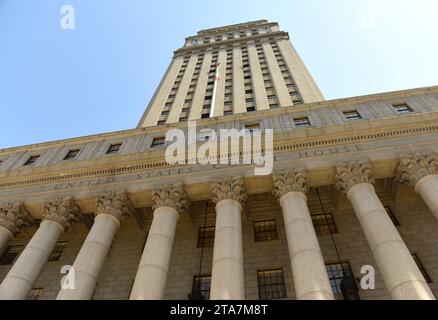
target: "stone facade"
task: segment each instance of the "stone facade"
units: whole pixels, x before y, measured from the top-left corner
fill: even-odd
[[[438,169],[437,165],[438,107],[438,86],[329,101],[325,102],[300,61],[291,62],[296,55],[292,47],[281,41],[271,48],[264,41],[266,34],[251,33],[253,29],[267,28],[278,37],[285,37],[276,24],[259,21],[245,24],[201,31],[194,37],[187,38],[185,46],[175,52],[175,57],[152,102],[152,106],[136,129],[0,150],[0,299],[184,299],[196,297],[195,277],[211,276],[210,298],[221,299],[338,299],[348,297],[367,299],[434,299],[438,294]],[[243,41],[255,41],[247,49],[253,75],[253,87],[261,102],[253,113],[236,105],[232,114],[225,115],[225,100],[219,99],[219,117],[198,119],[197,129],[245,128],[256,125],[262,131],[274,129],[274,170],[271,175],[254,176],[255,165],[171,165],[164,160],[167,144],[161,141],[169,129],[180,129],[187,134],[187,122],[180,119],[181,105],[176,105],[166,123],[146,125],[149,116],[162,112],[162,105],[154,107],[155,102],[166,100],[165,86],[170,90],[172,79],[181,76],[183,90],[190,90],[180,70],[209,69],[214,52],[205,52],[203,64],[191,56],[184,62],[187,52],[223,44],[217,55],[217,61],[235,60],[247,52],[232,46]],[[272,75],[281,108],[269,107],[257,88],[263,81],[251,61],[258,57],[261,63],[273,64],[279,51],[286,56],[284,64],[295,79],[303,103],[287,105],[291,101],[276,70]],[[275,296],[269,296],[259,278],[268,273],[282,274],[283,287],[277,283]],[[363,266],[374,266],[376,274],[376,289],[366,290],[359,286]],[[61,289],[62,266],[74,266],[77,289]],[[208,229],[210,233],[209,245],[200,246],[200,233]],[[208,90],[207,79],[200,73],[196,89]],[[247,32],[243,37],[217,38],[222,34]],[[261,234],[257,226],[269,224],[271,230]],[[204,37],[214,37],[216,43],[198,43]],[[71,150],[80,150],[73,159],[65,159]],[[233,85],[240,90],[243,84],[237,76]],[[193,103],[204,102],[195,92]],[[351,267],[352,277],[345,277],[347,266]],[[237,61],[230,70],[240,73]],[[200,104],[191,111],[200,116]],[[174,100],[180,103],[184,98],[178,93]],[[235,96],[234,103],[246,99]],[[336,280],[336,267],[342,271]]]

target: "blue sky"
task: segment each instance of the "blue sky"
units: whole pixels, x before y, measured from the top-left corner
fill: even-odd
[[[438,30],[438,0],[308,0],[304,1],[288,0],[226,0],[216,1],[186,0],[182,1],[94,0],[0,0],[0,148],[9,147],[132,128],[136,126],[170,61],[173,50],[181,46],[185,37],[194,34],[201,29],[260,19],[279,22],[281,29],[289,32],[295,46],[327,99],[331,99],[425,86],[438,85],[438,42],[435,37]],[[75,6],[76,30],[63,30],[60,26],[61,15],[60,8],[67,4]]]

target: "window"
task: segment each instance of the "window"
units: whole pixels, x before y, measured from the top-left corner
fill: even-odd
[[[254,112],[255,111],[255,107],[253,106],[249,106],[251,107],[247,107],[247,112]]]
[[[264,221],[254,222],[254,227],[255,241],[258,242],[262,242],[276,240],[278,239],[276,227],[276,221],[274,220],[267,220],[269,221]]]
[[[30,156],[28,160],[24,163],[24,166],[29,166],[34,165],[37,161],[39,159],[40,155],[33,155],[35,156]]]
[[[311,126],[310,119],[309,121],[308,117],[301,117],[303,118],[298,118],[294,119],[295,126],[299,128],[309,127]]]
[[[156,147],[160,147],[164,146],[164,145],[166,141],[165,142],[165,137],[158,137],[153,139],[151,147],[153,148]]]
[[[260,124],[249,124],[245,125],[245,130],[251,134],[253,134],[255,132],[260,131]]]
[[[166,124],[166,120],[161,120],[160,121],[159,120],[157,124],[158,126]]]
[[[106,153],[107,154],[115,154],[119,152],[122,145],[121,143],[116,143],[118,144],[111,144],[108,149]]]
[[[192,292],[189,298],[191,300],[208,300],[210,299],[211,279],[211,275],[205,275],[201,276],[195,276],[193,280]]]
[[[39,300],[42,295],[43,295],[44,291],[44,289],[42,288],[33,288],[30,292],[28,296],[28,300]]]
[[[412,256],[422,274],[425,279],[427,283],[431,283],[433,282],[426,270],[423,264],[419,258],[417,254],[413,253]]]
[[[402,104],[397,104],[393,105],[394,108],[396,112],[402,114],[406,113],[410,113],[414,111],[405,103]]]
[[[279,299],[286,298],[286,292],[284,282],[283,271],[280,269],[276,270],[272,270],[258,271],[257,273],[258,281],[259,299],[262,300]]]
[[[340,263],[326,264],[326,267],[330,282],[332,290],[337,300],[360,300],[360,296],[358,294],[358,288],[352,271],[349,262],[344,262]]]
[[[361,115],[356,111],[355,110],[353,111],[344,111],[343,113],[346,119],[349,120],[358,120],[362,119]]]
[[[6,251],[2,256],[0,260],[0,265],[9,265],[13,263],[18,255],[20,254],[23,249],[23,245],[16,245],[12,246],[9,246]]]
[[[198,240],[198,248],[207,247],[213,247],[214,243],[215,230],[215,226],[208,226],[204,227],[200,227],[199,229]]]
[[[314,215],[311,216],[315,231],[317,235],[328,235],[332,233],[338,233],[338,230],[335,223],[334,218],[332,213],[328,213],[324,214]]]
[[[74,150],[70,150],[64,158],[64,160],[75,160],[80,151],[80,149],[76,149]]]
[[[205,113],[201,115],[201,119],[205,119],[210,117],[208,113]]]
[[[68,243],[68,241],[59,241],[52,252],[48,260],[49,261],[58,261],[60,258],[64,250]]]
[[[385,206],[385,209],[388,215],[391,219],[394,225],[398,227],[399,225],[400,227],[400,224],[398,220],[390,206]]]

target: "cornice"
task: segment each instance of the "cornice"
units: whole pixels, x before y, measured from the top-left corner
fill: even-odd
[[[32,174],[24,176],[2,178],[0,184],[0,189],[12,188],[62,182],[73,181],[90,178],[101,178],[127,174],[142,173],[158,169],[176,169],[184,167],[186,165],[170,165],[164,159],[164,148],[153,152],[148,152],[147,155],[154,154],[149,160],[141,159],[132,160],[133,154],[115,156],[110,160],[111,165],[107,164],[98,166],[94,160],[80,162],[81,169],[72,169],[67,171],[60,166],[58,170],[48,173],[48,166],[32,168]],[[329,134],[323,130],[327,128],[315,128],[307,130],[319,130],[320,134],[316,134],[311,137],[305,136],[301,138],[296,136],[293,132],[278,134],[274,140],[274,146],[273,151],[275,155],[279,155],[283,153],[304,151],[321,148],[350,145],[356,143],[363,143],[383,140],[388,139],[400,138],[431,133],[438,133],[438,125],[436,120],[428,122],[422,122],[422,126],[415,123],[406,124],[403,126],[380,126],[370,129],[370,128],[357,131],[344,131],[340,133]],[[240,153],[242,156],[242,149]]]

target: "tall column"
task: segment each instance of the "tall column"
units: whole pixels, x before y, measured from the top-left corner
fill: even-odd
[[[287,170],[281,173],[277,173],[273,175],[274,194],[278,200],[282,208],[293,275],[296,296],[298,300],[333,300],[334,298],[327,272],[318,241],[307,204],[307,179],[305,170]]]
[[[373,185],[374,180],[371,174],[371,166],[369,162],[365,161],[356,162],[351,161],[347,163],[338,165],[336,169],[336,186],[338,190],[345,193],[352,204],[357,217],[367,240],[376,262],[381,272],[387,288],[392,298],[399,300],[434,300],[435,298],[402,239],[375,192]]]
[[[429,208],[438,220],[438,154],[432,154],[422,155],[414,153],[406,157],[401,158],[397,171],[398,171],[398,178],[400,182],[406,185],[414,187],[416,192],[420,195]]]
[[[182,186],[167,185],[153,190],[152,195],[154,203],[154,215],[152,223],[138,269],[130,297],[131,300],[163,300],[172,251],[177,222],[180,214],[186,210],[187,206],[187,196]]]
[[[5,278],[0,286],[0,300],[22,300],[26,299],[49,257],[61,236],[69,226],[70,222],[75,221],[80,214],[80,209],[71,198],[59,199],[55,201],[43,204],[43,220],[38,229]]]
[[[213,300],[245,300],[242,238],[241,215],[243,205],[246,199],[246,191],[242,177],[232,178],[228,177],[212,184],[213,201],[216,205],[216,221],[214,245],[212,273],[210,298]]]
[[[7,248],[8,242],[12,239],[14,235],[19,233],[22,227],[28,226],[33,221],[29,213],[27,212],[22,203],[16,203],[14,204],[9,204],[4,207],[0,207],[0,257],[3,255]]]
[[[73,265],[74,275],[74,289],[62,288],[57,296],[57,300],[87,300],[91,299],[102,267],[121,222],[125,220],[133,211],[132,206],[125,192],[113,192],[115,191],[96,196],[96,205],[95,220],[91,229]]]

